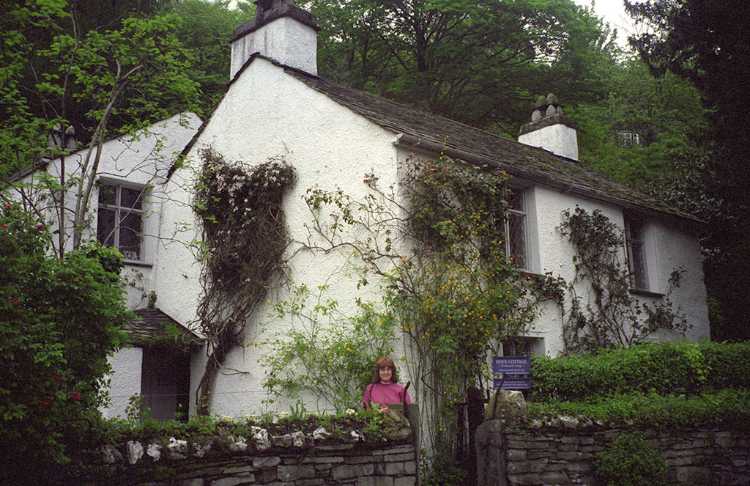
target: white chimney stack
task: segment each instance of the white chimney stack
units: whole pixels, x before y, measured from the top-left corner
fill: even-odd
[[[312,14],[294,5],[293,0],[256,0],[256,18],[236,29],[231,44],[231,56],[230,79],[234,77],[252,55],[258,53],[287,66],[301,70],[313,75],[317,75],[317,33],[319,29]]]
[[[550,94],[546,97],[541,96],[537,99],[532,116],[532,122],[522,125],[518,141],[527,145],[543,148],[557,155],[578,161],[579,156],[576,130],[574,122],[564,115],[555,95]]]

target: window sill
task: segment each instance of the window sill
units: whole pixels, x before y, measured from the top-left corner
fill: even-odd
[[[142,261],[130,260],[124,260],[124,265],[127,266],[132,266],[146,268],[152,268],[153,264]]]
[[[525,278],[529,280],[536,280],[540,282],[544,282],[546,276],[543,274],[538,273],[523,269],[518,269],[518,272]]]
[[[651,291],[643,289],[633,288],[628,289],[630,294],[637,295],[645,297],[658,298],[663,298],[665,294],[658,292]]]

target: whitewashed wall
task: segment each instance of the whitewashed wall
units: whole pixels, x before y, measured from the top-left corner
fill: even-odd
[[[152,186],[143,203],[144,213],[143,223],[144,237],[142,250],[144,255],[141,262],[127,262],[122,275],[126,282],[127,300],[130,309],[145,307],[147,293],[153,289],[153,275],[152,266],[156,258],[159,222],[162,201],[169,196],[164,192],[162,184],[166,181],[167,172],[177,156],[193,136],[202,122],[194,113],[181,113],[157,123],[134,136],[122,137],[104,142],[102,149],[97,179],[141,186]],[[21,180],[23,191],[30,192],[45,215],[50,232],[58,230],[58,219],[49,194],[39,189],[40,173],[33,173]],[[66,180],[71,181],[80,176],[87,152],[82,150],[66,157],[64,163]],[[84,235],[84,240],[96,239],[98,192],[96,185],[92,192],[88,215],[89,224]],[[62,170],[62,159],[56,159],[49,162],[45,172],[59,181]],[[66,251],[72,250],[72,215],[68,214],[66,222]],[[72,187],[66,194],[66,204],[68,208],[75,208],[77,191]]]
[[[194,113],[182,113],[157,123],[133,137],[121,137],[103,143],[97,179],[151,187],[143,203],[143,259],[139,262],[127,262],[122,272],[128,308],[133,309],[146,307],[149,292],[155,290],[154,283],[155,276],[153,266],[157,257],[162,202],[170,197],[163,187],[167,173],[177,156],[194,135],[202,122]],[[123,416],[130,397],[141,392],[142,348],[124,348],[109,358],[112,368],[110,394],[111,406],[101,409],[105,417]],[[40,173],[32,173],[20,181],[23,191],[30,192],[45,216],[50,232],[58,229],[58,220],[49,195],[40,190],[32,190],[40,181]],[[79,177],[87,153],[81,150],[65,158],[65,174],[67,181]],[[89,225],[84,236],[84,240],[96,239],[96,219],[98,204],[98,192],[95,186],[91,196],[89,212]],[[59,180],[62,169],[61,159],[51,160],[46,169],[46,173]],[[73,248],[72,233],[73,220],[70,216],[66,222],[68,236],[65,247],[68,251]],[[66,204],[70,209],[75,207],[77,191],[70,189],[66,195]]]
[[[669,277],[673,270],[682,267],[686,271],[679,288],[674,291],[672,299],[677,310],[685,315],[693,326],[685,337],[696,340],[709,337],[709,329],[705,287],[703,279],[702,258],[696,237],[678,228],[657,219],[649,219],[644,229],[644,235],[651,290],[661,293],[666,292]],[[598,209],[621,229],[624,227],[624,215],[621,208],[602,202],[583,199],[535,185],[533,189],[536,206],[529,211],[534,211],[537,223],[529,228],[532,239],[537,238],[539,247],[540,273],[550,271],[570,282],[576,276],[572,259],[575,253],[573,246],[559,234],[559,227],[562,221],[562,212],[567,209],[574,210],[577,205],[590,212]],[[558,305],[551,303],[543,305],[542,313],[530,335],[544,338],[546,353],[553,356],[563,351],[561,328],[563,320]],[[580,296],[586,295],[586,286],[581,284],[577,288]],[[659,297],[638,297],[645,301],[654,303]],[[679,339],[683,336],[662,334],[664,338]]]
[[[130,398],[141,393],[141,385],[143,354],[143,348],[124,348],[108,358],[109,363],[112,368],[113,372],[110,376],[110,386],[108,391],[109,403],[107,407],[102,408],[102,415],[106,418],[126,418],[126,411]]]
[[[644,229],[644,235],[650,290],[661,294],[667,290],[669,277],[673,270],[683,267],[686,271],[679,287],[673,291],[672,299],[676,309],[693,325],[685,336],[663,332],[655,336],[665,339],[705,339],[709,337],[709,329],[705,286],[703,281],[702,260],[697,238],[684,230],[656,219],[648,219]],[[528,271],[539,274],[549,272],[563,277],[568,283],[575,278],[573,259],[576,250],[559,232],[563,211],[567,209],[572,212],[578,206],[590,212],[598,209],[621,229],[624,227],[624,214],[621,208],[604,202],[584,199],[540,186],[531,186],[524,191],[527,227]],[[546,302],[541,305],[540,314],[527,336],[544,339],[544,352],[554,357],[564,350],[562,335],[563,316],[557,303]],[[400,168],[420,160],[426,160],[436,155],[399,149],[398,154]],[[586,296],[590,288],[584,284],[580,284],[575,287],[579,296]],[[639,297],[642,301],[653,303],[660,301],[659,297]]]
[[[394,134],[382,129],[330,100],[264,59],[256,59],[233,84],[188,156],[189,167],[176,172],[167,188],[173,198],[164,205],[160,234],[176,234],[181,242],[161,241],[156,272],[156,283],[160,308],[183,323],[193,322],[200,293],[200,267],[185,244],[199,237],[190,203],[193,177],[199,166],[199,150],[210,145],[227,159],[260,164],[270,157],[284,156],[297,170],[298,182],[286,199],[284,209],[293,239],[303,239],[309,216],[301,198],[307,189],[316,185],[326,189],[340,188],[358,198],[368,193],[361,176],[372,170],[383,188],[397,183],[399,169],[412,154],[394,147]],[[266,374],[257,360],[271,349],[253,344],[287,328],[291,323],[270,317],[270,304],[286,297],[283,289],[276,292],[252,320],[244,349],[237,349],[227,358],[226,369],[231,371],[218,377],[212,408],[214,414],[235,416],[261,412],[268,407],[262,401],[267,397],[261,385]],[[646,228],[648,245],[647,256],[654,280],[654,291],[663,291],[669,274],[678,265],[687,269],[682,287],[674,294],[674,303],[695,324],[689,335],[693,339],[708,336],[707,312],[701,267],[702,261],[695,238],[660,221],[652,221]],[[599,209],[619,227],[623,227],[623,211],[614,205],[582,199],[537,186],[528,189],[526,199],[533,272],[551,271],[570,281],[574,278],[573,247],[558,234],[562,211],[580,206],[589,210]],[[377,284],[358,291],[350,268],[340,255],[324,257],[301,253],[291,262],[292,278],[296,283],[331,285],[330,295],[341,303],[344,311],[351,311],[355,296],[377,300]],[[556,304],[545,304],[530,336],[544,338],[546,352],[554,356],[563,350],[561,331],[563,317]],[[194,356],[191,372],[191,408],[194,404],[194,393],[205,363],[205,354]],[[269,407],[287,411],[289,404],[279,403]],[[180,234],[175,228],[189,228]]]
[[[301,199],[307,189],[316,186],[329,190],[340,188],[355,197],[362,197],[369,191],[363,181],[364,173],[372,171],[377,175],[382,188],[396,183],[396,151],[392,143],[394,135],[342,107],[264,59],[256,59],[233,84],[188,156],[189,161],[197,168],[200,148],[210,145],[228,160],[241,160],[250,163],[261,163],[271,157],[283,156],[296,170],[298,183],[286,196],[284,209],[292,239],[305,239],[304,224],[310,221],[308,210]],[[252,346],[259,332],[258,325],[269,330],[267,337],[288,327],[290,323],[270,318],[270,306],[265,306],[253,317],[245,349],[237,349],[228,356],[226,368],[240,371],[244,374],[218,375],[212,412],[219,415],[239,415],[263,411],[265,394],[261,384],[266,374],[256,360],[271,350]],[[160,251],[157,282],[160,306],[166,312],[182,322],[194,320],[199,294],[199,268],[190,252],[181,244],[166,244]],[[307,253],[300,253],[290,263],[292,281],[313,286],[324,283],[331,285],[329,296],[340,302],[343,313],[352,311],[355,296],[376,298],[374,285],[357,292],[356,279],[343,256],[315,257]],[[184,204],[170,203],[165,207],[162,232],[192,218],[192,210]],[[192,176],[191,169],[182,169],[173,176],[169,189],[186,201],[190,198],[188,190]],[[202,372],[204,358],[194,360],[191,379],[191,407],[194,406],[194,392]],[[285,290],[280,290],[269,298],[269,303],[285,297]],[[181,235],[185,242],[197,237],[194,230]],[[288,410],[288,403],[274,406],[281,410]]]

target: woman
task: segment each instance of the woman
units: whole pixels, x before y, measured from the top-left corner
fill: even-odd
[[[384,356],[376,360],[372,382],[365,389],[362,401],[365,408],[370,408],[372,403],[377,403],[382,411],[388,411],[388,405],[412,405],[412,400],[406,388],[398,383],[397,372],[396,368],[392,359]]]

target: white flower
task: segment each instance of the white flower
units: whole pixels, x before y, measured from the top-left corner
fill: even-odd
[[[353,409],[349,408],[345,410],[345,414],[348,416],[352,416],[356,415],[356,411]]]

